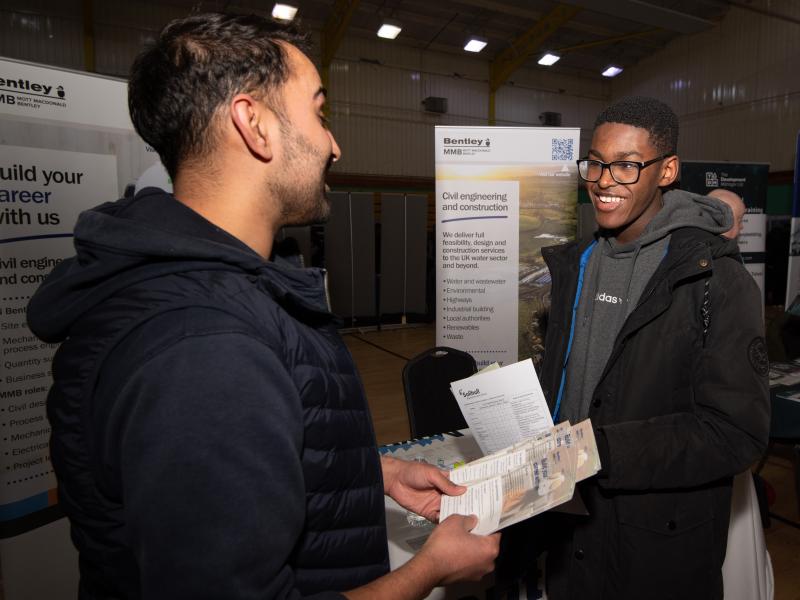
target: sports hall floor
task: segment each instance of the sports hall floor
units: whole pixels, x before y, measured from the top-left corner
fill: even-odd
[[[402,370],[406,360],[435,345],[435,332],[432,324],[420,327],[386,328],[380,331],[352,330],[344,334],[344,338],[353,356],[362,377],[373,417],[378,443],[383,444],[408,439],[409,433],[402,383]],[[775,600],[800,600],[800,530],[771,518],[771,526],[765,530],[767,545],[772,559],[775,581]],[[774,502],[770,507],[771,512],[798,522],[800,517],[792,476],[792,464],[788,454],[778,448],[768,459],[761,474],[774,490]]]

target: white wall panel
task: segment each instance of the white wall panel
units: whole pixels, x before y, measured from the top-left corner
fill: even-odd
[[[427,75],[425,79],[425,91],[423,97],[428,96],[444,97],[448,98],[448,114],[451,118],[460,119],[478,119],[484,125],[488,116],[488,84],[482,81],[463,79],[438,75]]]
[[[614,98],[634,94],[658,97],[674,108],[681,121],[680,155],[686,159],[770,162],[773,172],[793,169],[795,141],[800,124],[800,79],[797,75],[800,58],[800,34],[796,23],[733,7],[722,22],[709,31],[676,40],[662,50],[621,75],[612,85]],[[761,0],[754,3],[755,8],[767,8],[795,19],[800,15],[800,2],[772,0],[767,3]]]
[[[391,69],[372,64],[360,62],[337,61],[331,66],[329,88],[329,101],[341,103],[351,106],[365,106],[395,108],[402,110],[419,108],[421,86],[418,76],[415,80],[411,71]]]
[[[134,0],[126,0],[126,2],[94,2],[94,18],[99,26],[110,25],[140,30],[159,31],[171,20],[186,15],[190,12],[189,8],[162,3],[143,2]],[[214,10],[210,5],[207,10]]]
[[[378,38],[366,38],[352,36],[344,39],[337,53],[337,58],[352,60],[369,60],[378,61],[384,66],[452,76],[456,72],[461,78],[486,80],[488,76],[488,63],[473,56],[462,56],[458,54],[429,51],[395,42],[386,41]]]
[[[346,37],[342,42],[337,52],[337,58],[352,60],[361,60],[376,61],[382,65],[389,66],[393,68],[416,69],[421,68],[419,51],[414,48],[397,43],[385,42],[376,38],[376,40],[358,37]]]
[[[543,67],[541,68],[523,68],[513,73],[509,80],[513,86],[536,89],[540,91],[595,99],[607,99],[611,92],[611,83],[605,79],[579,77],[565,74]]]
[[[51,15],[61,17],[71,17],[81,15],[82,0],[3,0],[1,10],[15,12],[28,15],[39,14]]]
[[[402,120],[397,118],[358,116],[353,115],[340,127],[334,127],[334,134],[343,152],[342,159],[336,164],[335,169],[343,172],[382,175],[415,176],[433,176],[433,125]]]
[[[585,154],[591,139],[591,132],[595,118],[605,105],[606,100],[572,96],[513,86],[505,86],[497,92],[496,107],[498,116],[497,125],[515,126],[526,125],[540,125],[539,115],[546,111],[562,113],[562,126],[581,128],[580,153]]]
[[[148,35],[147,31],[114,25],[106,25],[95,32],[95,47],[96,51],[95,66],[97,72],[127,78],[129,74],[130,67],[136,56],[141,50]]]
[[[489,66],[487,61],[480,60],[476,57],[460,56],[452,53],[434,52],[423,52],[420,60],[421,68],[427,72],[441,74],[449,76],[456,75],[461,78],[488,81]]]
[[[145,45],[153,41],[160,30],[170,21],[185,15],[189,12],[187,8],[165,4],[155,4],[148,2],[129,1],[124,3],[109,3],[95,2],[94,14],[95,20],[95,38],[96,70],[101,73],[127,77],[132,62]]]
[[[84,68],[83,53],[83,29],[78,12],[73,17],[63,10],[47,15],[18,10],[8,10],[4,7],[0,12],[0,56],[41,63],[72,69],[80,69]]]
[[[488,115],[488,62],[476,58],[419,49],[399,44],[362,38],[350,38],[345,40],[330,69],[329,96],[332,130],[343,151],[343,157],[333,168],[340,172],[405,176],[433,176],[433,126],[438,125],[486,125]],[[503,85],[496,98],[497,125],[539,125],[539,113],[546,111],[562,112],[564,126],[580,126],[587,137],[596,114],[603,107],[611,86],[605,81],[584,80],[569,76],[554,76],[541,70],[523,69],[514,74],[515,85]],[[429,95],[448,98],[448,113],[443,115],[424,112],[420,102]]]

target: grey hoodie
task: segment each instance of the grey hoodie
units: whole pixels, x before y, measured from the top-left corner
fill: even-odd
[[[717,234],[727,231],[733,224],[732,212],[726,204],[711,197],[696,195],[679,189],[664,193],[662,208],[647,226],[639,238],[627,244],[620,244],[615,238],[604,236],[601,230],[597,235],[597,241],[586,267],[581,295],[575,317],[573,342],[568,357],[566,384],[559,420],[567,419],[574,423],[587,417],[592,396],[602,374],[622,326],[639,301],[642,292],[667,252],[672,231],[684,227],[695,227]]]

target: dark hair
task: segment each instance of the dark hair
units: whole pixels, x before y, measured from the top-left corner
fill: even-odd
[[[594,129],[605,123],[620,123],[646,129],[649,133],[651,142],[659,154],[673,154],[677,152],[679,126],[678,117],[668,105],[654,98],[640,96],[624,97],[613,104],[600,113],[595,122]]]
[[[163,29],[154,45],[140,54],[132,65],[128,89],[128,101],[131,120],[138,134],[157,151],[168,173],[174,179],[179,165],[188,159],[206,155],[210,149],[214,134],[212,120],[219,109],[238,93],[247,92],[266,98],[289,78],[289,70],[285,49],[280,42],[292,44],[306,52],[309,39],[294,28],[260,16],[210,13],[194,15],[172,21]]]

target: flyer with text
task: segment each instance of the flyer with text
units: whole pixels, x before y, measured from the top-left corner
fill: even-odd
[[[436,191],[436,251],[437,345],[453,347],[473,354],[479,367],[494,363],[507,364],[529,357],[538,362],[543,351],[542,319],[548,301],[550,278],[541,254],[542,247],[573,240],[576,232],[577,168],[575,161],[579,156],[579,129],[539,127],[453,127],[435,127]]]

